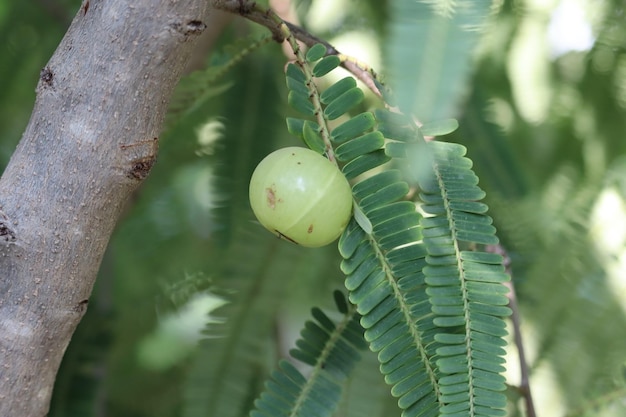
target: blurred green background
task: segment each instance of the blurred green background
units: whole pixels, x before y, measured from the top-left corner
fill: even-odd
[[[626,5],[620,0],[532,0],[481,2],[480,14],[460,23],[485,23],[484,30],[463,38],[424,15],[406,16],[412,1],[303,0],[271,2],[290,11],[290,18],[381,72],[397,75],[399,96],[423,121],[455,116],[461,127],[445,139],[467,145],[504,247],[511,259],[537,411],[540,416],[624,416],[626,407]],[[213,69],[186,78],[177,92],[154,169],[129,206],[112,239],[86,315],[68,349],[55,389],[50,416],[244,416],[278,357],[284,357],[312,305],[332,306],[332,290],[343,287],[336,245],[314,250],[299,248],[275,239],[254,221],[247,202],[247,183],[254,167],[271,150],[299,142],[288,134],[284,119],[293,112],[287,108],[283,68],[286,59],[279,45],[268,43],[219,75],[219,71],[244,47],[266,35],[265,30],[236,18],[225,26],[216,41],[196,57]],[[81,4],[75,0],[0,1],[0,165],[5,166],[27,122],[34,101],[36,80]],[[337,416],[386,416],[398,414],[371,355],[366,355],[349,387],[349,394]],[[508,363],[510,416],[525,415],[518,391],[519,365],[513,343]],[[432,2],[443,8],[453,2]],[[377,105],[370,95],[366,105]]]

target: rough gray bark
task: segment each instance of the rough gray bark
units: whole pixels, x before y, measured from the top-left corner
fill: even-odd
[[[0,416],[46,416],[57,370],[72,334],[85,312],[100,262],[115,224],[128,198],[146,176],[155,161],[159,134],[170,95],[187,61],[196,38],[206,28],[207,0],[85,0],[54,55],[41,73],[34,110],[24,134],[0,181]]]

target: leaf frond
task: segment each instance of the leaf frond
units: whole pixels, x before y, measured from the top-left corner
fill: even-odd
[[[504,370],[505,322],[502,318],[509,315],[507,287],[502,284],[510,279],[503,268],[501,256],[477,248],[498,243],[491,218],[485,214],[485,206],[479,202],[485,194],[477,185],[478,179],[471,170],[471,161],[464,157],[466,148],[457,144],[432,142],[428,144],[434,157],[432,175],[420,182],[423,211],[432,215],[422,220],[424,243],[428,253],[423,271],[427,286],[426,290],[434,318],[433,323],[443,329],[434,337],[441,345],[436,349],[437,366],[441,373],[440,384],[443,415],[465,412],[469,415],[503,416],[506,404],[504,377],[500,375]]]
[[[318,308],[311,309],[314,320],[307,321],[301,333],[301,338],[296,341],[297,348],[292,349],[290,353],[295,358],[311,366],[311,372],[306,379],[294,365],[285,360],[279,361],[279,369],[272,372],[271,378],[265,385],[265,390],[255,402],[255,409],[250,413],[250,417],[260,417],[331,416],[341,400],[342,386],[361,357],[358,351],[366,347],[363,337],[363,330],[359,324],[359,316],[353,308],[348,308],[342,294],[335,294],[338,308],[344,315],[337,324]]]
[[[500,256],[476,248],[498,243],[491,218],[486,215],[487,206],[481,201],[486,195],[478,186],[478,177],[471,171],[472,161],[464,157],[466,148],[458,145],[424,141],[424,133],[411,118],[386,110],[364,113],[331,129],[327,121],[346,114],[361,102],[361,95],[352,92],[356,87],[344,79],[329,87],[323,101],[313,82],[312,73],[326,74],[328,65],[323,58],[316,64],[301,60],[287,71],[292,106],[306,116],[315,117],[320,129],[312,135],[310,121],[288,120],[289,129],[311,147],[319,142],[313,139],[321,137],[326,155],[341,165],[342,172],[353,184],[355,215],[340,238],[339,250],[344,259],[340,267],[346,275],[345,286],[361,318],[365,338],[371,350],[377,353],[381,371],[405,416],[468,415],[501,416],[505,408],[503,365],[505,326],[503,317],[509,315],[507,289],[502,283],[508,280]],[[421,187],[422,211],[428,215],[424,219],[412,201],[405,201],[411,188],[405,180],[406,172],[392,167],[370,172],[393,159],[405,165]],[[424,131],[429,134],[446,134],[457,128],[456,120],[447,120],[425,125]],[[310,56],[317,58],[320,54],[315,51]],[[315,65],[312,72],[307,65]]]
[[[355,204],[355,212],[359,213],[350,224],[340,239],[339,249],[344,259],[340,267],[346,275],[345,287],[350,291],[349,297],[362,316],[361,323],[366,330],[365,337],[372,351],[377,352],[381,371],[405,416],[424,416],[437,415],[439,411],[439,395],[437,373],[433,359],[435,353],[433,316],[430,310],[422,268],[426,265],[426,250],[421,241],[420,215],[414,203],[405,199],[410,189],[400,169],[388,168],[356,181],[352,188]],[[348,138],[337,147],[338,160],[342,148],[351,147],[343,169],[348,178],[355,178],[350,168],[359,163],[358,176],[380,165],[369,161],[380,162],[378,152],[385,156],[383,162],[389,161],[388,148],[391,143],[403,143],[394,138],[400,137],[414,146],[422,139],[417,128],[400,115],[377,110],[373,127],[368,123],[363,123],[371,132],[362,132],[361,122],[348,121],[336,128],[331,135],[339,130],[342,137]],[[376,149],[368,145],[368,135],[382,138]],[[344,126],[359,126],[354,131]]]

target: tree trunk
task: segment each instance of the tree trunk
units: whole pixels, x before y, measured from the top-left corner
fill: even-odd
[[[207,0],[84,0],[66,35],[49,62],[41,72],[34,109],[26,130],[0,181],[0,416],[45,416],[47,412],[57,370],[72,334],[86,310],[99,265],[113,229],[128,198],[148,174],[156,158],[158,137],[171,93],[188,59],[195,40],[206,27]]]

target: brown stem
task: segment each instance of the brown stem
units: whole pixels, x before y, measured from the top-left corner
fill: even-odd
[[[488,252],[498,253],[504,257],[504,264],[507,272],[512,280],[504,284],[509,288],[508,299],[509,297],[509,306],[512,311],[511,320],[513,325],[514,335],[514,341],[518,349],[518,355],[520,366],[521,379],[518,391],[523,395],[527,413],[527,417],[536,417],[536,415],[529,378],[529,368],[526,357],[520,324],[520,317],[514,285],[510,259],[505,250],[501,245],[487,247]]]
[[[529,369],[525,353],[520,326],[520,318],[514,286],[512,281],[505,284],[509,287],[510,291],[508,295],[509,299],[509,306],[512,311],[511,319],[513,324],[514,332],[514,341],[518,348],[518,354],[520,365],[521,379],[519,389],[524,399],[527,413],[527,417],[536,417],[536,414],[529,381]]]

